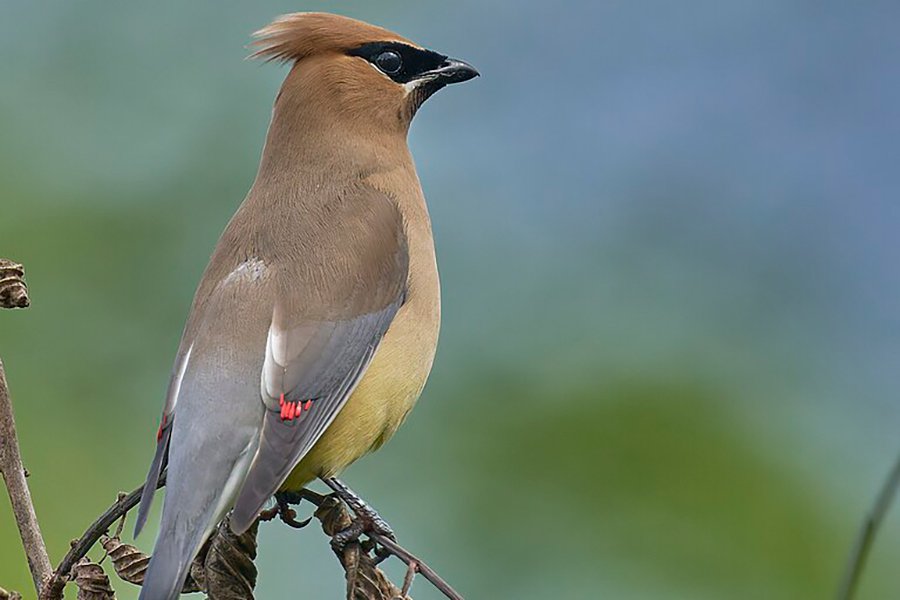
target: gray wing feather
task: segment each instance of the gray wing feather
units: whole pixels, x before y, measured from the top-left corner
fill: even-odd
[[[156,450],[142,492],[134,533],[135,538],[139,535],[146,523],[158,483],[159,479],[167,461],[169,444],[172,430],[172,423],[170,419],[167,424],[161,428]]]
[[[177,597],[192,560],[208,535],[226,512],[248,468],[256,447],[257,429],[265,411],[254,397],[259,387],[253,381],[262,360],[232,361],[227,347],[219,347],[214,338],[209,345],[203,344],[202,352],[195,352],[196,362],[189,367],[178,406],[178,414],[172,425],[172,442],[169,455],[169,475],[159,534],[140,595],[141,600],[173,600]]]
[[[288,398],[315,399],[312,408],[298,419],[283,421],[275,407],[270,407],[266,412],[258,451],[235,504],[231,519],[231,528],[237,533],[242,533],[252,524],[263,505],[288,476],[291,470],[313,446],[341,410],[370,363],[379,343],[403,301],[402,295],[383,310],[321,328],[330,333],[326,339],[314,334],[317,343],[303,343],[300,355],[280,374],[273,366],[267,373],[271,376],[281,376]],[[274,386],[265,381],[265,389],[269,390]],[[304,368],[293,368],[300,363]]]
[[[178,352],[167,392],[155,453],[143,488],[137,517],[134,530],[134,537],[138,536],[146,523],[161,473],[166,465],[175,409],[181,385],[184,378],[192,348],[193,347],[182,339],[181,346]]]
[[[271,309],[250,303],[239,310],[233,301],[235,297],[265,295],[269,281],[264,275],[256,278],[232,278],[222,282],[207,299],[207,309],[190,332],[190,346],[177,370],[167,403],[170,418],[168,452],[158,451],[157,458],[168,457],[168,479],[159,533],[140,595],[140,600],[176,600],[193,557],[221,517],[226,513],[246,473],[258,443],[259,428],[265,409],[260,405],[258,379],[263,360],[260,354],[271,318]],[[155,465],[148,480],[154,478],[157,469]]]

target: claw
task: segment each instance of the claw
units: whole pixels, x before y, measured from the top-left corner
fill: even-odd
[[[386,521],[373,511],[373,515],[371,521],[368,531],[376,533],[395,541],[396,539],[394,532],[391,527]]]
[[[335,535],[332,540],[332,547],[337,551],[342,551],[350,542],[357,542],[362,534],[377,534],[396,541],[394,533],[390,526],[375,510],[356,495],[351,489],[335,478],[324,479],[325,483],[335,491],[335,495],[347,505],[355,515],[349,527]],[[379,552],[376,548],[376,557],[382,557],[383,552]]]
[[[395,539],[393,531],[387,522],[369,505],[364,501],[352,490],[341,481],[335,478],[322,479],[335,493],[340,499],[344,501],[357,517],[363,520],[366,524],[367,531],[373,532],[390,538]]]
[[[272,508],[261,511],[259,518],[262,521],[270,521],[277,517],[288,526],[299,529],[307,526],[312,520],[312,516],[301,521],[296,520],[297,514],[295,510],[290,507],[291,500],[294,499],[291,495],[276,493],[275,498],[276,504]]]
[[[347,528],[335,534],[331,541],[332,548],[338,553],[342,553],[347,546],[352,543],[358,542],[360,537],[366,532],[366,525],[362,519],[358,518],[353,520]]]

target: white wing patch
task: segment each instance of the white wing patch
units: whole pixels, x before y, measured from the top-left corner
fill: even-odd
[[[265,262],[258,258],[254,257],[243,262],[239,265],[223,280],[222,284],[227,285],[235,283],[239,281],[255,281],[260,279],[265,273],[267,266]]]
[[[222,280],[218,287],[221,288],[239,283],[253,282],[263,278],[267,271],[267,263],[256,257],[252,257],[240,264]],[[175,373],[170,382],[167,397],[166,414],[171,414],[177,404],[181,386],[190,360],[193,344],[191,345],[176,365]]]
[[[287,366],[308,347],[322,324],[315,322],[304,323],[290,330],[282,329],[276,325],[274,317],[268,333],[265,358],[262,373],[262,387],[263,398],[277,399],[281,393],[288,391],[283,388],[283,379]]]
[[[168,401],[165,410],[165,414],[171,414],[177,404],[182,382],[188,366],[193,347],[193,343],[181,359],[179,363],[174,377],[172,378],[167,396]]]

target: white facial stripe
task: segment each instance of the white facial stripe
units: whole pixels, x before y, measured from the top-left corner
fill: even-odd
[[[433,76],[431,77],[419,77],[403,84],[401,84],[406,94],[408,94],[414,90],[420,85],[426,82],[431,81],[437,77]],[[368,64],[382,76],[392,81],[390,77],[382,71],[375,65],[367,61]]]
[[[408,94],[424,83],[432,81],[437,77],[432,75],[431,77],[422,77],[414,79],[408,82],[403,84],[403,87],[407,95]]]

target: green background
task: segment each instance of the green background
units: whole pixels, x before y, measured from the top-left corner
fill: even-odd
[[[899,4],[886,2],[698,1],[422,2],[133,2],[4,0],[0,6],[0,255],[25,263],[34,307],[0,314],[0,353],[7,370],[37,511],[54,560],[121,491],[139,486],[150,459],[167,378],[191,295],[215,241],[252,181],[274,97],[286,68],[244,61],[249,34],[278,14],[298,10],[331,10],[371,21],[478,66],[484,77],[437,94],[418,114],[410,140],[432,213],[444,291],[444,323],[435,368],[419,406],[389,446],[349,469],[345,479],[379,509],[409,546],[470,598],[773,599],[831,597],[857,525],[899,448],[900,275],[897,270],[900,178]],[[344,583],[322,533],[268,524],[261,529],[258,598],[339,598]],[[900,597],[900,517],[892,516],[878,541],[859,597],[877,599]],[[31,584],[5,496],[0,501],[0,586],[28,592]],[[422,579],[412,588],[416,599],[440,598]],[[136,588],[117,581],[119,598],[136,598]],[[139,545],[152,545],[157,512]]]

